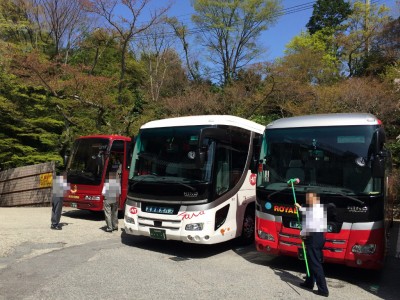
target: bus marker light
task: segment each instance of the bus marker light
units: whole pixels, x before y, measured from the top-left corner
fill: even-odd
[[[357,259],[356,262],[356,264],[360,266],[361,264],[362,266],[362,260],[361,259]]]

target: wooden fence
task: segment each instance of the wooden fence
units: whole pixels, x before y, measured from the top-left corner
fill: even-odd
[[[0,172],[0,207],[23,206],[45,206],[51,204],[52,194],[52,180],[55,173],[55,162],[49,162],[36,165],[21,167]]]

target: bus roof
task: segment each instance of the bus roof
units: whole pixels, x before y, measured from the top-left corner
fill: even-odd
[[[311,127],[341,126],[371,125],[380,125],[381,121],[371,114],[365,113],[334,113],[330,114],[320,114],[299,116],[279,119],[268,124],[266,129],[288,128]]]
[[[83,139],[98,138],[102,138],[116,140],[120,140],[131,141],[131,138],[126,136],[123,136],[115,134],[106,135],[104,134],[92,134],[94,135],[81,136],[76,139]]]
[[[245,129],[259,133],[263,133],[265,126],[259,124],[249,120],[234,116],[228,115],[201,115],[197,116],[189,116],[163,119],[159,120],[151,121],[143,125],[141,129],[168,127],[190,126],[201,125],[224,125],[233,126]]]

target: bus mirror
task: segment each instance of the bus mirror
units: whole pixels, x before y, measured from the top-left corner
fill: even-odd
[[[255,157],[253,157],[250,164],[250,169],[251,173],[256,174],[258,171],[258,159]]]
[[[374,159],[372,162],[372,176],[376,178],[380,178],[384,177],[385,171],[385,159],[382,157],[378,155],[377,154],[374,158]]]
[[[200,149],[198,153],[198,155],[196,155],[197,159],[196,161],[197,163],[197,167],[200,168],[204,165],[205,162],[206,152],[205,152]]]
[[[375,155],[379,154],[381,152],[386,141],[386,135],[384,129],[381,127],[379,127],[375,132],[373,137],[372,144],[372,153]]]
[[[70,151],[67,150],[64,155],[64,166],[67,166],[67,164],[69,160],[70,155]]]

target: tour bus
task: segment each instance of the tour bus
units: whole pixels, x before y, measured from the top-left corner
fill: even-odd
[[[126,234],[139,235],[164,240],[176,240],[189,243],[206,244],[215,244],[238,237],[244,243],[254,242],[255,214],[255,175],[250,172],[250,164],[257,160],[253,156],[255,149],[259,149],[255,143],[259,141],[265,127],[252,121],[229,115],[205,115],[171,118],[149,122],[142,126],[136,140],[131,163],[129,178],[128,198],[126,203],[124,223]]]
[[[129,167],[130,163],[130,151],[132,138],[118,135],[91,135],[77,138],[74,143],[66,168],[67,181],[70,185],[70,189],[64,197],[64,206],[93,211],[103,211],[103,199],[102,190],[110,172],[116,173],[121,182],[121,192],[119,205],[119,209],[123,210],[126,199],[127,191]]]
[[[300,225],[297,220],[294,198],[290,182],[299,182],[294,186],[297,202],[305,206],[305,193],[309,190],[314,190],[319,194],[321,202],[326,210],[328,225],[323,253],[324,261],[369,269],[378,269],[382,267],[387,244],[388,233],[393,217],[393,200],[390,194],[391,166],[391,155],[385,148],[385,134],[381,121],[371,114],[351,113],[347,114],[332,114],[303,116],[279,119],[267,125],[262,138],[259,163],[254,171],[257,175],[256,196],[256,230],[255,243],[258,251],[275,255],[301,256]]]

